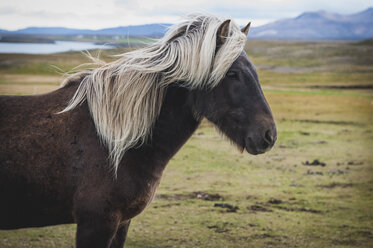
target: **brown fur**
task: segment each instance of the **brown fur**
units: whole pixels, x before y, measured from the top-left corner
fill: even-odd
[[[71,112],[60,114],[55,114],[64,108],[78,86],[78,82],[74,82],[63,88],[49,94],[37,96],[1,96],[0,101],[1,162],[0,179],[0,193],[2,201],[7,204],[0,204],[0,229],[7,229],[51,225],[67,223],[78,223],[78,235],[82,236],[77,241],[77,247],[106,247],[109,243],[118,226],[125,225],[145,208],[151,200],[158,185],[164,168],[168,161],[181,145],[180,144],[169,151],[169,147],[174,144],[162,145],[160,149],[155,148],[158,142],[164,142],[157,139],[157,132],[152,146],[146,145],[140,148],[130,150],[120,164],[117,179],[114,178],[108,158],[108,151],[100,142],[98,137],[86,103]],[[85,225],[96,228],[95,234],[86,239],[83,230]],[[197,122],[193,121],[189,136],[197,126]],[[180,137],[178,143],[186,141],[187,137]]]

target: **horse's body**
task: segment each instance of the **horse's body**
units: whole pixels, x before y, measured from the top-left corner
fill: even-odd
[[[113,180],[107,156],[107,149],[100,143],[86,103],[70,113],[55,115],[56,111],[62,110],[77,88],[79,82],[73,82],[69,85],[52,93],[39,96],[0,96],[0,121],[1,143],[0,194],[1,198],[0,213],[0,229],[10,229],[70,223],[79,223],[90,226],[97,233],[87,240],[83,232],[81,240],[104,248],[108,239],[105,233],[112,238],[112,229],[116,230],[119,224],[125,227],[129,220],[141,212],[151,200],[168,161],[191,135],[198,125],[190,110],[184,107],[187,89],[173,87],[168,91],[158,120],[153,132],[152,144],[129,150],[120,165],[117,174],[117,179]],[[119,233],[118,240],[123,236]]]
[[[98,134],[92,108],[88,100],[61,114],[55,114],[63,110],[84,82],[85,74],[70,80],[63,88],[45,95],[31,96],[0,96],[0,229],[12,229],[70,223],[77,223],[77,247],[123,247],[130,220],[144,209],[152,199],[166,165],[171,158],[181,147],[197,128],[202,116],[210,120],[239,147],[253,154],[262,153],[272,147],[276,139],[276,132],[272,114],[260,88],[255,70],[243,51],[230,66],[228,74],[211,90],[187,88],[182,82],[167,85],[162,101],[160,111],[152,127],[151,138],[127,149],[113,173],[112,162],[108,156],[109,150]],[[230,22],[224,22],[217,32],[217,37],[225,37],[229,34],[221,34]]]

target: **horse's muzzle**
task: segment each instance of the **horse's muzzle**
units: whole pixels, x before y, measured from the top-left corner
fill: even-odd
[[[274,145],[277,139],[277,133],[275,125],[274,124],[271,128],[264,131],[259,135],[249,135],[245,140],[245,147],[247,152],[253,155],[261,154],[265,152],[270,150]]]

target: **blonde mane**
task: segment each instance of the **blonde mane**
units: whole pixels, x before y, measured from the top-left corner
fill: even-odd
[[[102,141],[107,147],[110,153],[109,157],[113,164],[115,173],[124,154],[128,149],[142,145],[151,135],[152,128],[160,112],[167,86],[175,82],[182,82],[189,89],[203,88],[210,89],[216,86],[222,79],[229,68],[243,50],[246,37],[232,20],[229,25],[229,35],[216,53],[216,44],[218,28],[223,23],[224,19],[211,15],[192,14],[185,17],[183,21],[178,24],[171,26],[165,36],[154,43],[143,48],[122,54],[118,60],[108,63],[98,61],[97,66],[84,77],[69,104],[62,112],[70,111],[86,100],[98,134]],[[67,83],[72,79],[83,73],[77,73],[66,79]]]

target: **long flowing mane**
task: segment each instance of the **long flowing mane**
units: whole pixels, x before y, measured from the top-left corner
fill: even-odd
[[[246,40],[245,36],[237,25],[231,21],[229,25],[229,34],[225,41],[216,52],[217,46],[217,36],[218,28],[225,20],[217,16],[209,15],[191,14],[178,24],[171,26],[165,36],[154,43],[143,48],[122,54],[119,59],[113,62],[107,63],[101,61],[97,62],[97,67],[86,74],[80,84],[75,94],[67,106],[62,112],[70,111],[86,100],[98,134],[110,153],[109,157],[113,164],[115,173],[124,154],[128,149],[142,145],[151,135],[152,128],[159,114],[166,91],[166,87],[175,82],[183,82],[184,86],[190,89],[203,88],[207,89],[215,87],[222,79],[229,68],[242,51]],[[80,72],[71,76],[65,80],[65,84],[73,78],[84,74]]]

